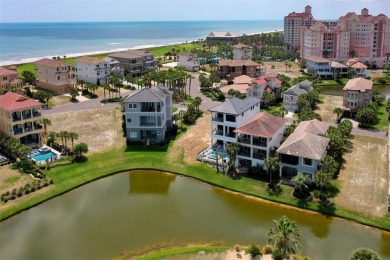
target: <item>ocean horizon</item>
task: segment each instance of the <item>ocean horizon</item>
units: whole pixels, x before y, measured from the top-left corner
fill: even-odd
[[[283,20],[233,20],[231,21],[164,21],[158,22],[154,21],[144,22],[83,22],[23,23],[0,23],[0,65],[6,65],[28,63],[45,57],[64,56],[71,57],[104,53],[133,49],[149,48],[188,42],[205,38],[210,32],[227,31],[239,34],[250,34],[283,30]]]

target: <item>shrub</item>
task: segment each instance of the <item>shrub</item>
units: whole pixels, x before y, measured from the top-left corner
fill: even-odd
[[[262,255],[262,253],[259,247],[253,244],[252,245],[252,246],[247,249],[246,252],[250,254],[253,257],[255,257],[259,255]]]
[[[296,257],[295,255],[293,259],[296,260],[308,260],[310,259],[306,256],[304,256],[296,255]]]
[[[263,254],[269,254],[273,252],[273,246],[271,245],[267,245],[263,246],[262,250]]]
[[[237,253],[242,251],[242,249],[241,245],[237,244],[235,245],[235,249]]]
[[[88,89],[83,89],[82,92],[83,97],[84,96],[89,94],[89,93]]]
[[[280,251],[278,250],[274,250],[272,253],[272,259],[275,260],[283,260],[283,257]]]
[[[379,260],[381,259],[377,254],[376,252],[369,248],[360,248],[356,250],[355,250],[350,258],[350,260],[363,260],[361,259],[368,260]]]

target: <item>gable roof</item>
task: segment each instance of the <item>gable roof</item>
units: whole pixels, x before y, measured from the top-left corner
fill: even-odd
[[[13,110],[18,110],[20,109],[33,107],[42,105],[43,104],[39,102],[20,95],[12,92],[7,92],[6,94],[2,95],[0,95],[0,108],[10,111]]]
[[[299,133],[308,132],[317,135],[325,135],[329,127],[329,125],[320,121],[316,119],[312,119],[314,120],[307,121],[303,121],[299,123],[299,124],[294,131],[294,133]]]
[[[305,80],[291,87],[285,91],[284,90],[283,94],[294,95],[299,96],[309,91],[313,90],[312,84],[313,83],[307,80]]]
[[[261,65],[251,60],[219,60],[219,66],[227,66],[231,67],[242,66],[257,66]]]
[[[221,92],[225,93],[227,94],[231,88],[232,89],[238,91],[242,94],[247,94],[248,89],[249,89],[252,87],[247,84],[232,84],[230,85],[221,86],[220,88]]]
[[[273,136],[280,128],[284,127],[286,120],[280,117],[274,116],[266,112],[262,112],[254,116],[239,127],[234,130],[234,132],[239,133],[248,134],[248,135],[264,137],[269,138]]]
[[[238,76],[233,79],[234,84],[250,84],[253,79],[253,78],[250,77],[246,75],[240,75],[242,76]]]
[[[153,88],[144,88],[140,90],[129,95],[124,101],[125,102],[158,102],[165,101],[166,97],[171,95],[173,94],[169,91],[161,87],[157,86]]]
[[[282,144],[277,150],[277,153],[285,154],[290,155],[307,158],[309,159],[320,160],[324,155],[330,139],[323,137],[307,132],[296,132],[294,131]]]
[[[59,67],[66,66],[70,66],[72,65],[68,63],[63,61],[51,59],[45,58],[40,60],[39,60],[34,63],[36,64],[51,67]]]
[[[350,79],[347,83],[343,89],[344,90],[356,90],[361,92],[365,92],[365,90],[371,90],[373,85],[373,82],[364,78],[360,77],[352,79]]]
[[[331,62],[331,67],[334,68],[346,68],[349,67],[344,64],[334,61]]]
[[[324,62],[329,63],[331,62],[331,61],[327,59],[321,57],[315,56],[311,56],[307,58],[308,61],[319,62],[326,63]]]
[[[3,68],[5,67],[0,67],[0,76],[16,75],[18,74],[17,72],[9,69]]]
[[[368,67],[364,64],[360,62],[357,62],[355,63],[350,67],[355,68],[366,68]]]
[[[77,59],[76,58],[76,62],[79,62],[93,64],[99,64],[107,62],[108,61],[102,60],[104,59],[99,59],[95,57],[94,57],[85,56],[81,57]]]
[[[244,99],[240,99],[235,97],[233,97],[220,104],[217,105],[208,110],[214,112],[219,112],[227,114],[238,115],[244,112],[249,109],[253,106],[257,104],[260,104],[260,99],[259,99],[252,97],[248,97]]]

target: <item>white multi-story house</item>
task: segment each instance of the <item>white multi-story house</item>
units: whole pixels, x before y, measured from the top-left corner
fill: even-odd
[[[157,86],[152,88],[145,88],[130,95],[124,101],[125,106],[126,134],[128,142],[144,142],[147,144],[151,142],[161,143],[165,141],[166,134],[172,127],[172,93],[164,88]]]
[[[313,179],[326,154],[329,141],[325,136],[329,126],[315,119],[310,121],[302,121],[293,132],[282,144],[277,150],[280,157],[279,165],[280,167],[280,177],[290,178],[294,176],[299,172],[310,175],[309,176]]]
[[[211,114],[210,118],[211,132],[211,146],[216,144],[222,146],[224,151],[226,149],[227,143],[236,142],[236,134],[234,130],[255,115],[259,113],[260,109],[260,100],[256,98],[252,97],[241,99],[233,97],[220,104],[217,105],[210,109],[209,110]]]
[[[37,75],[37,86],[48,90],[57,93],[65,93],[69,92],[70,87],[75,86],[76,82],[75,72],[72,69],[71,64],[58,60],[44,58],[35,62]]]
[[[179,54],[178,55],[178,66],[184,67],[185,70],[194,72],[195,71],[199,71],[200,69],[200,63],[198,58],[196,54],[189,52],[183,52]]]
[[[365,78],[369,76],[368,74],[367,67],[366,65],[362,63],[355,59],[349,59],[347,62],[347,64],[348,66],[356,71],[356,77],[363,77]]]
[[[233,46],[233,60],[251,60],[252,58],[252,54],[253,48],[250,46],[242,44],[238,44]]]
[[[264,91],[272,91],[276,89],[276,88],[280,88],[282,82],[278,79],[277,78],[277,74],[273,73],[267,73],[267,74],[257,77],[256,78],[252,80],[252,84],[250,89],[248,89],[248,96],[252,96],[257,98],[262,99]]]
[[[5,95],[0,95],[0,133],[2,137],[11,137],[19,139],[23,144],[36,143],[40,142],[43,130],[41,122],[41,111],[42,103],[8,91]]]
[[[307,80],[305,80],[291,87],[284,92],[283,93],[283,106],[290,111],[295,112],[298,108],[297,101],[300,95],[301,95],[308,92],[309,91],[313,90],[312,84],[313,83]]]
[[[264,161],[270,154],[271,150],[279,147],[283,138],[286,120],[282,118],[274,116],[266,112],[262,112],[257,114],[237,128],[233,131],[237,134],[237,142],[240,148],[240,150],[237,156],[237,166],[247,166],[251,167],[255,166],[264,167]]]
[[[328,79],[333,78],[333,73],[330,60],[320,57],[316,56],[312,56],[306,59],[307,65],[307,69],[308,73],[312,76],[320,77],[324,79]]]
[[[93,57],[84,56],[76,59],[76,67],[77,77],[87,83],[98,85],[108,83],[108,78],[110,75],[110,67],[109,62]]]
[[[134,77],[140,76],[144,74],[157,68],[157,59],[155,59],[153,54],[149,52],[140,50],[126,50],[128,51],[123,51],[115,53],[110,54],[108,57],[112,58],[119,62],[120,67],[124,69],[127,73],[131,73]]]
[[[119,63],[120,62],[114,59],[109,57],[105,57],[103,60],[106,62],[108,62],[110,69],[110,74],[114,74],[118,76],[119,78],[123,78],[124,76],[124,69],[120,67]]]

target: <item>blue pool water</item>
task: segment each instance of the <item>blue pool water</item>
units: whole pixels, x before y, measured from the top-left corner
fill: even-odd
[[[31,155],[31,158],[38,162],[53,158],[53,160],[56,156],[56,154],[51,151],[50,152],[42,153],[40,153],[36,155]]]
[[[219,152],[218,155],[219,153],[219,157],[224,159],[229,157],[229,155],[223,152]],[[212,150],[208,155],[209,158],[212,159],[216,159],[215,154],[214,150],[213,152]]]

